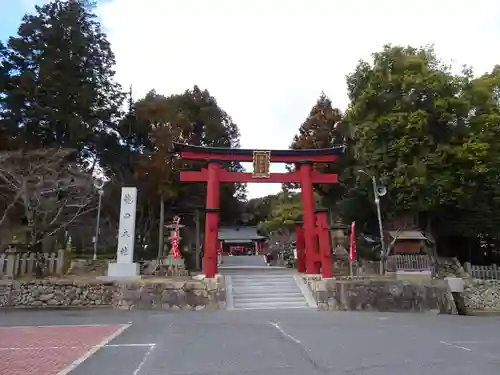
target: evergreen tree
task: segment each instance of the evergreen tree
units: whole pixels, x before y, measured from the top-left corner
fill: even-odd
[[[333,107],[331,100],[323,93],[322,93],[306,119],[299,129],[298,133],[294,138],[290,147],[293,149],[314,149],[329,148],[337,146],[341,146],[345,144],[347,137],[342,119],[342,114],[340,110]],[[335,185],[319,185],[315,188],[323,199],[323,203],[331,210],[335,210],[335,204],[340,200],[345,189],[342,183]],[[349,159],[342,155],[335,163],[325,164],[320,164],[314,167],[318,170],[325,173],[337,173],[339,176],[345,173]]]
[[[109,44],[95,15],[91,11],[86,1],[78,0],[54,0],[43,6],[37,6],[35,14],[25,16],[16,36],[9,39],[4,62],[10,66],[10,74],[3,100],[3,113],[1,121],[1,128],[7,130],[10,137],[18,142],[11,142],[10,147],[23,147],[34,148],[58,145],[92,151],[99,147],[99,137],[113,127],[122,103],[123,96],[119,85],[113,81],[115,60]]]
[[[7,106],[6,102],[7,98],[7,94],[9,87],[10,82],[9,77],[10,69],[10,65],[7,59],[7,49],[5,45],[0,41],[0,150],[7,148],[11,141],[12,133],[4,120],[6,114]]]

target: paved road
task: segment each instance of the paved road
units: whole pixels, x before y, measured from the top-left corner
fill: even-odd
[[[220,312],[161,312],[141,311],[123,312],[99,310],[95,311],[38,312],[20,311],[0,313],[0,326],[85,325],[104,325],[131,324],[123,332],[73,370],[69,375],[297,375],[312,374],[371,375],[434,375],[498,375],[500,371],[500,317],[482,317],[437,316],[428,314],[336,313],[322,313],[312,310],[226,311]]]

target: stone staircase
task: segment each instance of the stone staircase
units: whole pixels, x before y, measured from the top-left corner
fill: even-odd
[[[228,308],[236,310],[261,309],[309,308],[313,305],[306,298],[295,279],[293,271],[286,269],[270,267],[261,269],[228,269],[223,271],[226,278],[228,304]]]

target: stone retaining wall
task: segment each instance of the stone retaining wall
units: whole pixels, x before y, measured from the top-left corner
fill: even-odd
[[[488,280],[470,279],[465,282],[463,297],[466,309],[469,313],[478,312],[490,312],[488,311],[500,312],[500,280]]]
[[[45,280],[13,282],[0,282],[0,308],[40,308],[47,307],[51,308],[88,307],[107,307],[121,309],[151,309],[180,310],[225,309],[225,293],[224,280],[221,276],[213,280],[188,280],[184,281],[162,280],[147,281],[147,279],[135,282],[119,283],[97,281],[77,282],[66,280]]]
[[[208,309],[213,310],[218,310],[225,309],[226,305],[226,300],[224,280],[221,276],[215,279],[180,281],[168,281],[161,283],[149,283],[145,284],[137,283],[118,284],[113,301],[113,307],[121,309],[166,309],[177,310],[181,309],[198,310]]]
[[[371,280],[363,279],[340,280],[332,279],[320,280],[308,277],[304,281],[308,286],[316,300],[319,310],[334,311],[359,311],[363,310],[387,312],[391,311],[396,312],[401,311],[422,312],[431,311],[451,314],[457,311],[450,291],[444,282],[428,284],[386,279]]]

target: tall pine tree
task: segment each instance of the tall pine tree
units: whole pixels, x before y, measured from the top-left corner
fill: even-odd
[[[1,128],[7,130],[10,137],[14,140],[9,146],[15,148],[19,147],[34,148],[58,145],[93,151],[99,146],[99,136],[106,134],[106,130],[114,126],[116,118],[119,114],[123,96],[119,85],[113,81],[115,60],[109,44],[95,15],[83,0],[55,0],[43,6],[37,6],[35,14],[25,16],[16,36],[9,39],[4,60],[10,67],[10,74],[4,95]]]

